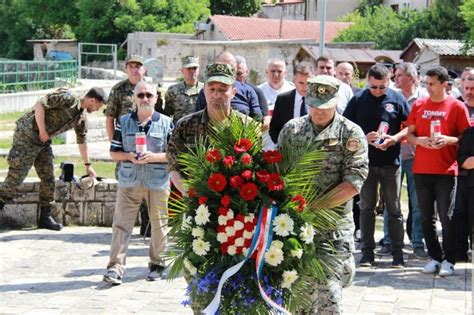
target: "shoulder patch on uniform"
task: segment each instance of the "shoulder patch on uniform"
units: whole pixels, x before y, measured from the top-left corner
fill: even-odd
[[[356,138],[349,138],[346,144],[346,149],[350,151],[350,152],[354,152],[360,149],[361,144],[360,140]]]

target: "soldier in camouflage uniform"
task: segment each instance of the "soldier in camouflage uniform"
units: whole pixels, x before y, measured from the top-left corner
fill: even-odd
[[[182,183],[181,171],[177,162],[177,158],[180,153],[187,152],[189,148],[193,149],[197,147],[197,143],[200,136],[204,137],[208,134],[208,129],[211,123],[224,121],[231,115],[236,115],[245,120],[251,118],[232,109],[230,103],[236,92],[234,85],[236,74],[234,66],[227,64],[212,64],[207,66],[206,73],[206,82],[204,87],[204,91],[207,102],[206,108],[197,112],[187,116],[180,120],[177,126],[174,130],[170,141],[167,150],[168,169],[173,183],[176,187],[183,195],[187,195]]]
[[[335,276],[331,277],[326,283],[315,282],[311,291],[312,309],[306,313],[329,314],[338,314],[342,312],[342,288],[351,284],[355,271],[355,263],[352,253],[354,249],[353,236],[352,202],[351,198],[359,192],[368,173],[367,141],[363,132],[360,127],[335,112],[338,101],[337,93],[340,81],[331,76],[321,75],[308,79],[308,94],[306,98],[306,104],[309,108],[309,115],[290,120],[283,128],[278,139],[278,147],[305,147],[310,143],[317,149],[322,149],[328,153],[322,165],[321,173],[318,179],[318,187],[328,196],[327,203],[320,206],[338,211],[341,215],[341,219],[338,223],[338,227],[328,238],[334,245],[338,257],[341,261]]]
[[[199,93],[204,86],[204,84],[197,79],[199,72],[199,57],[195,56],[187,56],[182,59],[182,67],[181,71],[184,77],[184,81],[169,87],[165,95],[165,106],[162,113],[173,118],[173,122],[176,123],[181,118],[194,112],[197,96],[198,98]]]
[[[95,173],[90,163],[86,139],[86,111],[90,113],[99,110],[105,99],[105,92],[99,88],[92,88],[83,98],[79,98],[66,89],[59,89],[39,99],[34,106],[34,110],[26,114],[19,119],[14,133],[12,147],[7,158],[9,166],[8,174],[0,191],[0,210],[2,210],[5,203],[11,202],[18,187],[23,182],[33,164],[41,181],[39,191],[40,218],[37,227],[55,230],[59,230],[63,227],[51,217],[52,205],[54,198],[54,186],[55,182],[53,166],[53,155],[51,145],[51,138],[73,128],[75,129],[79,150],[85,164],[87,173],[95,178]]]

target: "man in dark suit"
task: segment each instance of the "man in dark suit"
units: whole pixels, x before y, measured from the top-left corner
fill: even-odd
[[[307,110],[304,99],[306,97],[308,86],[307,80],[314,75],[314,69],[311,63],[307,62],[301,62],[294,66],[293,81],[295,85],[295,89],[278,95],[276,101],[270,125],[269,133],[271,138],[274,143],[277,143],[279,134],[284,125],[290,120],[307,114]]]

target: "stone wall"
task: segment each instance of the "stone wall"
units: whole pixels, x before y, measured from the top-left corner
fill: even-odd
[[[53,213],[56,220],[65,225],[80,225],[111,226],[115,204],[117,184],[116,180],[112,179],[105,179],[95,186],[86,190],[79,189],[75,184],[65,183],[60,180],[56,180],[55,198],[56,204]],[[27,178],[20,187],[16,196],[14,204],[6,204],[4,210],[4,214],[0,216],[0,227],[6,226],[14,228],[25,228],[36,227],[39,216],[38,196],[39,182],[38,178]]]

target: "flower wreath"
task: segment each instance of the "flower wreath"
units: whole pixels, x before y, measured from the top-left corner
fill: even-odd
[[[315,185],[325,153],[307,148],[284,148],[280,151],[262,151],[260,124],[252,120],[245,121],[236,115],[231,115],[226,124],[212,125],[208,137],[200,140],[196,150],[181,154],[178,159],[188,187],[188,197],[169,200],[176,214],[169,220],[171,245],[167,252],[172,261],[169,279],[177,277],[183,273],[189,285],[187,291],[188,298],[183,304],[190,305],[194,310],[211,314],[217,311],[224,314],[268,312],[269,307],[281,312],[296,312],[310,307],[309,286],[317,280],[323,281],[332,274],[338,263],[332,245],[325,236],[333,230],[339,217],[336,213],[320,207],[325,197],[320,195]]]

